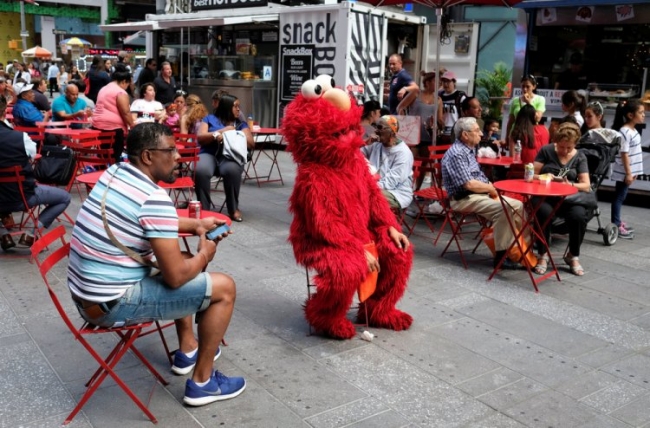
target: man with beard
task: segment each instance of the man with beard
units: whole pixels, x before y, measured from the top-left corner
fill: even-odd
[[[171,371],[180,375],[194,373],[186,382],[184,402],[194,407],[237,396],[245,389],[246,383],[242,377],[228,377],[213,369],[213,362],[220,354],[219,345],[229,324],[233,310],[236,292],[234,280],[224,273],[203,272],[216,253],[217,242],[206,239],[206,232],[224,222],[213,217],[194,219],[179,217],[167,192],[156,184],[160,181],[172,184],[175,180],[175,168],[179,157],[171,129],[157,123],[143,123],[134,127],[128,135],[127,148],[129,162],[112,165],[101,177],[82,206],[72,235],[67,284],[81,317],[94,325],[105,327],[130,324],[144,321],[175,319],[179,345]],[[200,237],[196,255],[180,252],[178,233],[190,233]],[[192,314],[198,314],[198,342],[193,333]],[[218,241],[226,237],[227,233],[219,236]]]

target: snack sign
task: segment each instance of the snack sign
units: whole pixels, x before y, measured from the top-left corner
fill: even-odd
[[[191,0],[192,11],[226,9],[232,9],[249,7],[268,6],[268,0]]]

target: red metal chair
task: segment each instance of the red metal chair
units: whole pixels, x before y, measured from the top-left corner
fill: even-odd
[[[82,146],[74,148],[77,162],[77,173],[73,177],[73,181],[77,188],[81,199],[83,200],[77,176],[81,173],[86,172],[86,168],[91,168],[91,170],[100,171],[105,169],[114,163],[113,151],[113,147],[105,149],[96,147],[80,147]],[[93,185],[86,184],[87,194],[92,189]]]
[[[179,174],[174,183],[170,183],[158,182],[159,186],[169,191],[170,195],[174,202],[175,206],[177,206],[182,195],[186,203],[193,200],[193,194],[195,183],[195,166],[199,159],[198,153],[199,149],[198,144],[187,141],[183,145],[177,144],[177,149],[180,156],[177,162],[179,165]]]
[[[63,321],[78,341],[98,363],[100,366],[86,384],[88,388],[76,406],[62,424],[68,425],[106,378],[109,375],[131,399],[147,416],[152,422],[157,423],[156,418],[140,399],[129,388],[116,373],[115,367],[129,349],[143,364],[162,385],[169,384],[155,369],[134,345],[136,339],[150,333],[158,331],[167,350],[166,343],[159,324],[149,322],[126,327],[107,328],[95,326],[86,322],[78,329],[66,312],[56,292],[48,280],[48,273],[69,255],[70,244],[65,242],[65,230],[64,226],[59,226],[41,237],[31,248],[31,253],[46,286],[51,299]],[[118,338],[118,342],[109,354],[104,359],[88,341],[85,337],[113,332]],[[59,239],[62,245],[55,250],[50,250],[44,258],[38,259],[41,252],[48,247],[55,244]]]
[[[30,222],[32,223],[34,237],[38,237],[40,233],[38,226],[38,220],[40,209],[40,204],[29,208],[24,190],[23,184],[26,179],[21,166],[12,166],[14,167],[0,168],[0,185],[7,186],[15,185],[19,191],[24,208],[21,220],[19,224],[20,229],[24,229],[26,225]],[[22,232],[9,232],[13,235],[22,234]]]

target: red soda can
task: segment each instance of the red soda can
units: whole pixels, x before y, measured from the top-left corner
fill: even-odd
[[[190,201],[188,205],[189,217],[192,218],[200,219],[201,217],[201,203],[198,201]]]

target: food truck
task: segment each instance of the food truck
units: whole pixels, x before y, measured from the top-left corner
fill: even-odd
[[[404,67],[419,82],[420,71],[433,71],[436,57],[437,33],[435,25],[426,25],[426,18],[403,12],[397,8],[377,8],[354,2],[297,6],[292,6],[257,1],[253,2],[204,2],[198,11],[187,13],[147,15],[145,21],[99,26],[103,31],[149,31],[148,40],[155,37],[159,43],[152,43],[151,57],[162,55],[173,62],[175,74],[180,75],[184,90],[200,95],[208,106],[213,90],[223,89],[239,98],[245,114],[264,127],[277,126],[284,105],[292,99],[304,80],[323,74],[333,74],[336,84],[350,93],[360,102],[373,98],[383,100],[385,80],[389,78],[387,60],[390,54],[398,52],[405,58]],[[478,40],[478,23],[452,23],[449,27],[450,40],[440,48],[440,64],[456,73],[459,88],[469,93],[473,92]]]

